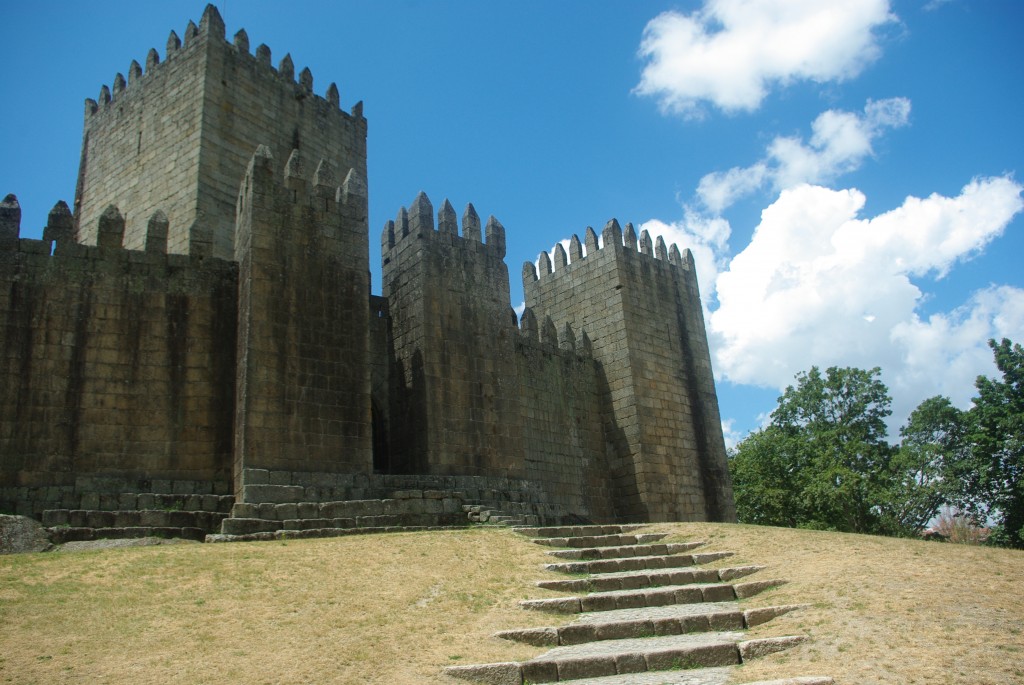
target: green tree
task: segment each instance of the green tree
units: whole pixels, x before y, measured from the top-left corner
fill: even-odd
[[[943,505],[957,501],[960,481],[955,475],[970,454],[967,438],[968,417],[945,397],[937,396],[923,401],[912,413],[900,431],[902,440],[889,465],[887,490],[880,508],[885,527],[895,533],[918,534],[938,515]]]
[[[995,541],[1017,547],[1024,547],[1024,348],[1003,338],[999,343],[989,340],[997,367],[1002,376],[1001,380],[979,376],[975,384],[977,392],[970,414],[969,441],[972,453],[958,473],[963,486],[963,498],[982,508],[998,525],[994,533]]]
[[[854,532],[884,532],[879,498],[885,491],[892,450],[886,439],[885,418],[891,414],[888,390],[879,379],[880,369],[828,368],[823,375],[816,366],[796,377],[796,386],[788,386],[778,401],[770,425],[739,443],[730,464],[738,513],[741,521],[800,526]]]
[[[746,523],[788,527],[797,527],[806,522],[806,516],[800,495],[804,489],[809,460],[801,440],[793,438],[777,426],[772,425],[753,433],[739,444],[730,461],[730,470],[739,520]]]

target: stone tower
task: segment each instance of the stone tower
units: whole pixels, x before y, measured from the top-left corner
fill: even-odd
[[[83,141],[74,210],[79,242],[95,245],[97,220],[108,205],[117,204],[125,215],[125,248],[142,250],[147,222],[156,210],[163,211],[169,222],[168,251],[232,259],[238,184],[257,145],[267,145],[275,159],[286,160],[294,148],[310,160],[326,159],[343,173],[351,167],[366,178],[366,123],[360,102],[349,114],[340,110],[338,88],[331,83],[324,98],[314,94],[312,73],[304,68],[297,81],[289,54],[273,69],[270,49],[262,44],[250,55],[248,36],[241,29],[230,43],[225,40],[225,24],[215,7],[208,5],[198,27],[190,21],[182,42],[173,30],[168,38],[164,62],[151,49],[144,68],[133,60],[126,79],[118,73],[111,89],[103,85],[98,101],[86,100]]]
[[[689,251],[682,255],[674,244],[669,252],[660,236],[655,246],[645,230],[638,239],[631,224],[624,233],[614,219],[604,229],[600,246],[596,233],[588,227],[585,237],[586,254],[578,237],[573,235],[567,255],[561,245],[556,246],[554,264],[546,252],[540,256],[540,276],[531,262],[522,267],[526,304],[538,317],[548,316],[559,325],[566,323],[588,334],[603,385],[603,418],[607,433],[609,466],[618,517],[623,520],[735,520],[735,512],[696,276]]]
[[[367,187],[364,179],[352,168],[339,188],[333,169],[322,159],[311,174],[297,149],[291,153],[281,179],[270,150],[262,145],[252,158],[239,192],[235,252],[238,269],[238,335],[234,437],[234,487],[239,501],[251,501],[246,486],[250,469],[306,473],[370,473],[372,463],[370,419],[369,292],[367,209]]]
[[[468,205],[463,216],[461,237],[454,208],[445,200],[435,229],[432,205],[422,192],[409,210],[401,209],[396,222],[388,222],[382,237],[383,289],[391,316],[395,364],[391,407],[393,452],[402,457],[397,470],[435,474],[521,475],[521,432],[514,352],[515,320],[509,305],[509,279],[505,261],[505,235],[503,226],[491,216],[482,235],[480,219],[472,205]]]

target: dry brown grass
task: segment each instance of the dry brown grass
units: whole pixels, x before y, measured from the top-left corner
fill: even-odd
[[[715,548],[738,551],[728,564],[757,563],[769,565],[757,578],[780,577],[791,582],[744,602],[751,605],[807,603],[812,606],[750,630],[750,638],[803,633],[813,641],[793,650],[747,664],[736,671],[735,683],[798,675],[830,675],[843,684],[921,683],[930,685],[955,683],[1020,685],[1024,679],[1024,552],[933,542],[751,526],[711,524],[673,524],[674,538],[707,538]]]
[[[25,555],[0,558],[0,683],[364,683],[385,685],[450,682],[438,673],[444,665],[528,658],[543,651],[489,637],[498,629],[555,624],[551,616],[517,609],[517,599],[552,595],[533,587],[545,550],[506,530],[495,529],[364,536],[319,540],[130,548],[71,554]],[[812,607],[752,630],[751,637],[800,633],[812,636],[814,642],[739,668],[736,681],[804,674],[831,674],[841,683],[1019,683],[1024,681],[1024,597],[1024,553],[975,547],[778,529],[710,524],[674,524],[655,528],[672,531],[674,540],[709,538],[715,548],[740,552],[730,563],[768,563],[760,577],[787,577],[791,582],[747,603],[810,603]]]

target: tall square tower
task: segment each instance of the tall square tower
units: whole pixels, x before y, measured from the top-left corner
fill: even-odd
[[[259,145],[267,146],[275,159],[286,160],[295,148],[308,160],[326,159],[343,178],[350,168],[366,179],[366,123],[360,102],[348,114],[339,108],[338,88],[332,83],[323,98],[313,93],[313,75],[305,68],[296,80],[291,56],[286,55],[275,70],[271,65],[271,49],[262,44],[250,55],[248,36],[241,30],[227,43],[224,23],[215,7],[208,5],[198,27],[190,21],[183,42],[171,31],[163,63],[154,49],[149,52],[144,69],[133,60],[126,79],[118,73],[111,88],[102,87],[98,101],[86,100],[83,140],[74,211],[80,243],[96,244],[98,218],[111,203],[119,207],[125,219],[124,247],[143,249],[147,221],[158,209],[169,220],[168,252],[233,259],[236,197],[250,159]]]

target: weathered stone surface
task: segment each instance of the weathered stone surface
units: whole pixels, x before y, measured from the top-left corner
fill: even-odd
[[[804,636],[787,636],[783,637],[768,638],[744,641],[738,644],[740,655],[744,661],[789,649],[806,641],[808,639]]]
[[[53,548],[48,532],[39,522],[27,517],[0,514],[0,554],[9,554],[31,552],[45,552]]]
[[[533,629],[526,629],[502,631],[495,634],[495,636],[500,638],[532,645],[537,646],[555,646],[559,645],[560,630],[553,628],[537,628]]]
[[[454,666],[445,668],[445,673],[455,678],[488,685],[522,685],[523,679],[520,664],[513,662],[480,665]]]
[[[762,607],[749,609],[744,612],[744,619],[747,629],[767,622],[779,616],[801,608],[808,605],[783,605],[781,606]]]

